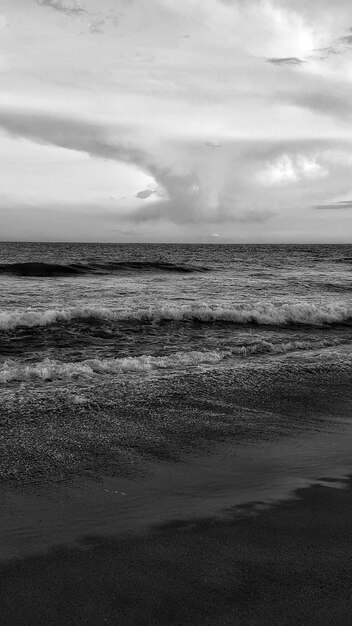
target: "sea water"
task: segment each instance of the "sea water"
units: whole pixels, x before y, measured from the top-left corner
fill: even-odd
[[[314,350],[321,357],[335,346],[350,346],[350,323],[352,316],[352,247],[328,245],[271,245],[59,244],[2,243],[0,247],[0,385],[13,383],[71,379],[114,377],[126,372],[186,370],[204,364],[215,367],[224,362],[235,365],[239,359],[298,351]]]
[[[8,521],[2,529],[8,555],[33,541],[37,549],[45,534],[61,539],[95,529],[109,533],[160,519],[212,513],[252,499],[269,501],[315,478],[344,475],[349,472],[351,443],[352,305],[352,245],[237,245],[2,243],[0,247],[0,473],[5,503],[10,502]]]

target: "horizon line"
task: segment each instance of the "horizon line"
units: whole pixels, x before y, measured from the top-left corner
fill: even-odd
[[[283,245],[300,245],[304,246],[315,245],[352,245],[352,241],[346,242],[340,241],[316,242],[301,242],[297,241],[287,242],[284,241],[280,242],[253,242],[205,241],[185,242],[187,241],[176,241],[172,242],[168,241],[162,241],[158,242],[152,241],[145,242],[141,241],[118,241],[114,242],[108,241],[65,241],[59,240],[55,241],[37,240],[0,240],[0,244],[64,244],[87,245],[250,245]]]

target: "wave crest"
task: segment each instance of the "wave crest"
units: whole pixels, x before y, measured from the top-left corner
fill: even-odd
[[[345,304],[316,305],[311,303],[302,303],[275,305],[271,303],[259,303],[255,304],[240,304],[229,307],[213,307],[206,305],[198,305],[171,307],[167,305],[160,307],[132,310],[128,309],[116,311],[99,307],[80,307],[58,310],[37,311],[32,310],[9,312],[0,312],[0,329],[4,331],[12,330],[21,327],[34,327],[47,326],[59,323],[69,323],[73,321],[117,322],[121,321],[128,322],[154,323],[173,322],[194,322],[210,324],[214,323],[251,324],[281,326],[292,324],[317,326],[347,324],[352,322],[352,309]]]
[[[19,364],[14,361],[6,361],[0,368],[0,382],[5,383],[13,381],[22,381],[40,379],[44,381],[63,378],[68,378],[98,374],[115,374],[133,372],[146,372],[151,370],[166,369],[204,364],[211,364],[218,363],[228,355],[224,352],[189,351],[184,353],[180,352],[172,355],[155,357],[147,355],[135,357],[100,359],[88,359],[81,362],[61,362],[56,360],[48,359],[33,365]]]
[[[54,379],[73,378],[103,374],[122,374],[132,372],[147,372],[153,370],[167,370],[182,369],[204,365],[215,365],[226,359],[233,357],[241,358],[268,355],[284,355],[291,352],[315,350],[325,348],[335,348],[346,342],[336,339],[331,341],[327,340],[317,341],[292,341],[275,344],[267,341],[261,341],[221,351],[199,351],[179,352],[165,356],[142,355],[137,357],[113,358],[101,359],[97,358],[84,360],[80,362],[63,362],[53,359],[46,359],[38,363],[31,364],[21,363],[11,360],[7,361],[0,366],[0,384],[16,381],[16,382],[35,380],[49,381]]]
[[[185,264],[177,264],[170,262],[159,260],[154,261],[114,261],[103,263],[94,263],[86,264],[82,263],[62,264],[39,262],[24,262],[0,264],[0,274],[8,274],[18,276],[43,277],[100,274],[106,274],[118,272],[151,272],[155,271],[183,273],[203,272],[210,271],[209,267]]]

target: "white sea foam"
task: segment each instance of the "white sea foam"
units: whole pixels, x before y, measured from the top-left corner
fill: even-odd
[[[328,347],[335,347],[345,342],[337,339],[331,341],[327,340],[315,341],[293,341],[274,344],[267,341],[261,341],[243,346],[235,346],[230,349],[221,351],[198,351],[180,352],[165,356],[158,356],[144,355],[137,357],[113,358],[101,359],[97,358],[84,360],[80,362],[64,362],[53,359],[46,359],[40,362],[32,364],[23,363],[13,360],[8,360],[0,366],[0,383],[5,384],[12,381],[25,381],[39,379],[45,381],[49,380],[108,374],[122,374],[130,372],[147,372],[153,370],[168,370],[183,369],[205,365],[215,365],[231,357],[248,357],[266,354],[278,355],[296,351],[320,349]]]
[[[326,304],[302,303],[283,304],[259,303],[252,304],[239,304],[231,306],[221,306],[195,305],[174,307],[167,305],[159,307],[131,310],[114,310],[97,307],[80,307],[58,310],[37,311],[32,310],[9,312],[0,312],[0,330],[12,330],[18,327],[36,327],[68,322],[76,320],[86,321],[90,320],[101,321],[134,321],[159,323],[163,321],[173,321],[177,322],[196,321],[206,323],[224,322],[242,324],[252,323],[266,325],[285,325],[290,324],[313,325],[329,325],[345,323],[352,320],[352,308],[343,303]]]
[[[162,357],[155,357],[147,355],[136,357],[97,359],[89,359],[79,362],[61,362],[57,360],[47,359],[35,364],[23,364],[10,360],[0,366],[0,383],[6,383],[12,381],[23,381],[35,379],[47,380],[85,376],[91,376],[97,374],[121,374],[129,372],[140,372],[161,369],[168,369],[218,363],[228,355],[224,352],[198,351],[182,352]]]
[[[345,339],[324,339],[322,340],[313,340],[311,341],[295,340],[279,343],[273,343],[265,340],[243,346],[236,346],[231,351],[232,356],[233,355],[247,356],[265,354],[284,354],[295,351],[314,350],[323,349],[329,347],[333,348],[345,343]]]

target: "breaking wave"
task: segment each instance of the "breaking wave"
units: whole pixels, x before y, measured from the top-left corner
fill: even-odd
[[[183,264],[177,264],[170,262],[159,260],[154,261],[122,261],[86,264],[80,263],[62,264],[39,262],[28,262],[0,264],[0,274],[8,274],[18,276],[42,277],[99,274],[106,274],[118,272],[157,272],[155,271],[167,272],[186,273],[210,271],[210,268],[202,266]]]
[[[325,305],[317,305],[310,303],[300,303],[275,305],[271,303],[241,304],[226,307],[222,307],[203,305],[194,305],[173,307],[169,305],[153,308],[138,309],[133,312],[129,309],[116,311],[109,309],[97,307],[80,307],[58,310],[37,311],[33,310],[10,312],[0,312],[0,330],[7,331],[22,327],[28,328],[70,323],[75,321],[86,322],[128,322],[153,323],[157,324],[165,322],[194,322],[208,324],[216,323],[270,325],[274,326],[299,325],[319,326],[349,324],[352,322],[352,310],[348,305],[341,303]]]
[[[24,381],[34,379],[48,380],[84,376],[90,376],[96,374],[118,374],[130,372],[143,372],[160,369],[168,369],[218,363],[228,355],[224,352],[193,351],[184,353],[180,352],[172,355],[155,357],[147,355],[135,357],[100,359],[89,359],[79,362],[62,362],[55,360],[47,359],[36,364],[19,364],[14,361],[6,361],[0,368],[0,382],[4,383],[12,381]]]
[[[97,358],[74,362],[65,362],[47,358],[40,362],[32,364],[17,362],[13,360],[8,360],[0,366],[0,383],[4,384],[14,381],[20,382],[34,380],[50,381],[55,379],[74,378],[105,374],[122,374],[132,372],[147,372],[153,370],[167,370],[183,369],[205,365],[215,365],[231,357],[249,357],[265,355],[283,355],[290,352],[314,350],[324,348],[333,348],[345,343],[341,340],[303,341],[296,341],[292,341],[275,344],[267,341],[260,341],[252,344],[241,346],[236,346],[231,349],[220,351],[199,351],[179,352],[165,356],[142,355],[137,357],[113,358],[101,359]]]

